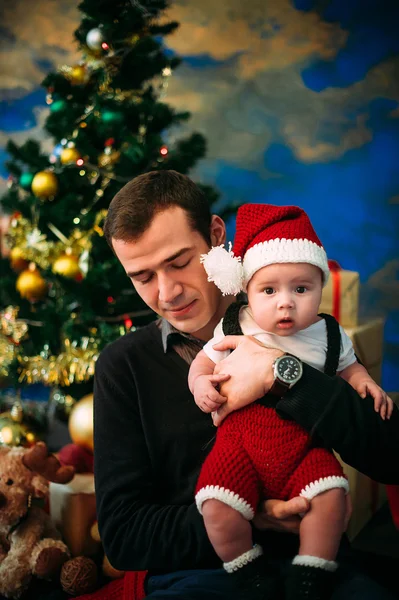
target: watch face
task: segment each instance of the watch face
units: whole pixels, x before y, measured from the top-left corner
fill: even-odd
[[[287,356],[283,356],[278,360],[276,364],[278,377],[288,384],[293,384],[297,382],[300,378],[302,374],[302,366],[301,362],[297,359],[293,357]]]

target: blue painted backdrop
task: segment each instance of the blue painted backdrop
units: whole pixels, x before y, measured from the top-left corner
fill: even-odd
[[[170,17],[181,22],[181,29],[167,41],[170,50],[183,56],[185,61],[170,81],[166,99],[177,107],[192,110],[193,116],[186,128],[203,131],[209,142],[209,155],[196,170],[195,177],[218,186],[222,193],[221,202],[243,201],[299,204],[308,212],[331,258],[338,260],[344,268],[359,270],[362,284],[361,309],[363,315],[384,314],[386,318],[383,384],[387,390],[399,390],[399,3],[395,0],[332,0],[328,2],[305,0],[226,0],[222,2],[179,0],[170,8]],[[2,68],[0,118],[0,159],[6,159],[4,148],[8,136],[20,142],[29,137],[41,138],[46,148],[51,149],[51,141],[43,139],[42,124],[46,115],[45,95],[38,85],[47,70],[76,60],[78,56],[72,42],[72,32],[79,19],[76,7],[70,0],[16,0],[2,9],[2,43],[0,53]],[[174,130],[167,134],[171,144],[182,132]],[[234,232],[234,223],[228,223],[230,237]],[[3,186],[7,174],[3,166]]]

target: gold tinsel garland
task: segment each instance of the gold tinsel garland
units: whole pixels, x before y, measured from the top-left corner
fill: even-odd
[[[49,385],[69,386],[73,383],[81,383],[90,380],[94,374],[95,364],[98,358],[100,352],[98,342],[95,338],[83,337],[80,342],[72,341],[67,338],[64,340],[63,349],[58,356],[47,356],[47,352],[43,352],[39,355],[33,357],[25,356],[19,356],[20,370],[19,382],[28,384],[41,383]]]
[[[17,356],[18,352],[18,348],[21,341],[26,335],[28,328],[27,324],[23,320],[17,319],[19,309],[17,307],[9,306],[0,312],[0,378],[6,378],[9,374],[9,367]]]
[[[34,262],[42,269],[49,269],[58,258],[65,253],[67,248],[75,255],[80,257],[84,254],[87,258],[92,246],[92,237],[95,233],[102,236],[103,232],[100,225],[105,218],[107,210],[100,210],[96,216],[93,227],[88,232],[75,228],[67,239],[55,226],[50,223],[48,225],[49,229],[60,239],[57,242],[49,241],[46,235],[41,232],[31,221],[21,216],[11,220],[10,226],[7,236],[7,245],[11,248],[18,247],[22,258],[30,262]]]

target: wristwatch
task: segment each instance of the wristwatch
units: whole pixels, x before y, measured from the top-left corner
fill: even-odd
[[[287,353],[285,353],[273,362],[274,377],[275,377],[274,382],[269,391],[270,394],[275,395],[281,398],[290,388],[300,380],[303,372],[302,362],[298,358]]]

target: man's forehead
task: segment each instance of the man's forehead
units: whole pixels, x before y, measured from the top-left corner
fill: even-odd
[[[206,251],[202,248],[204,241],[200,234],[192,229],[188,221],[181,218],[170,219],[170,215],[165,219],[157,219],[158,215],[156,215],[152,224],[137,240],[126,242],[119,240],[113,240],[114,250],[127,272],[133,272],[154,269],[177,256],[190,251]]]

